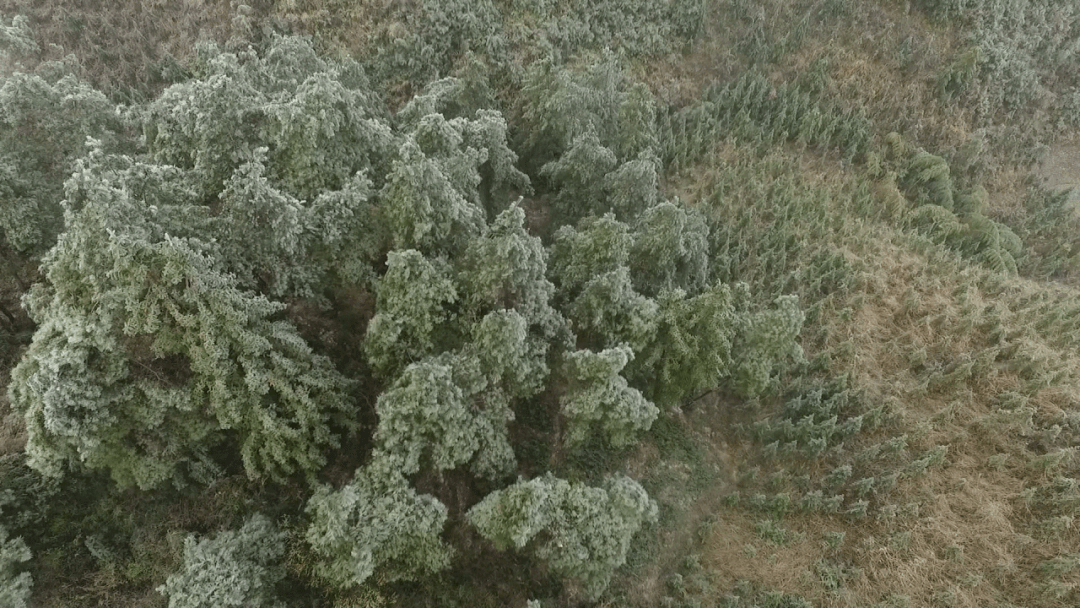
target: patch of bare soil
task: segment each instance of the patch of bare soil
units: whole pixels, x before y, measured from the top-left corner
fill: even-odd
[[[1051,147],[1036,170],[1037,174],[1043,181],[1044,185],[1052,189],[1073,189],[1071,200],[1075,203],[1080,203],[1080,137],[1075,137],[1070,140]]]

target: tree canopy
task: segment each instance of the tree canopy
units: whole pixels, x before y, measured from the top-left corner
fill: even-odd
[[[24,297],[37,331],[11,376],[10,403],[26,423],[28,464],[50,477],[102,469],[120,486],[144,489],[212,483],[239,460],[246,476],[267,483],[287,483],[302,475],[313,488],[305,507],[306,541],[326,582],[347,589],[378,580],[416,580],[450,567],[455,550],[444,529],[464,521],[497,546],[527,549],[559,575],[576,580],[587,597],[599,598],[641,527],[657,519],[657,507],[638,483],[616,470],[561,480],[542,461],[522,460],[522,437],[561,454],[599,438],[614,449],[633,447],[661,415],[693,392],[724,386],[747,396],[763,392],[778,364],[794,353],[802,318],[793,298],[780,299],[777,310],[755,310],[724,284],[710,284],[709,226],[694,207],[662,196],[654,106],[648,87],[627,84],[613,55],[583,75],[545,64],[531,69],[526,85],[527,162],[519,164],[507,120],[477,75],[437,79],[392,113],[356,61],[324,59],[302,38],[271,36],[264,46],[202,44],[191,78],[169,87],[152,102],[111,112],[100,95],[74,79],[16,75],[0,88],[0,103],[12,105],[0,151],[15,151],[18,128],[65,134],[10,158],[0,229],[11,248],[41,246],[40,280]],[[186,538],[183,568],[161,587],[172,607],[276,605],[285,534],[261,514],[211,539]],[[354,343],[358,362],[320,349],[301,328],[300,309],[330,318],[348,293],[374,296],[360,332],[336,338]],[[320,477],[343,443],[364,448],[350,481],[333,486]],[[555,223],[549,233],[532,225],[538,200],[547,201]],[[136,136],[121,149],[102,138],[119,123]],[[32,122],[16,99],[70,123]],[[2,593],[24,593],[29,579],[6,575]],[[3,554],[22,559],[22,546],[7,540]],[[62,218],[41,205],[58,198]],[[68,165],[17,165],[37,158]],[[62,96],[70,113],[48,105]],[[511,481],[540,467],[531,481]]]

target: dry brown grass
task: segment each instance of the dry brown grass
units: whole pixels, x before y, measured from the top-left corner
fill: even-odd
[[[37,60],[57,59],[70,53],[79,59],[89,80],[101,90],[126,96],[153,96],[164,86],[159,71],[169,55],[181,63],[193,55],[195,43],[202,39],[226,40],[232,35],[232,20],[236,13],[232,0],[69,0],[60,2],[25,0],[0,0],[0,15],[26,15],[42,51]],[[265,11],[267,2],[253,0],[246,3],[258,11]]]

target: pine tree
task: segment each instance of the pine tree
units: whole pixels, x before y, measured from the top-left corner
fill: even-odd
[[[397,144],[386,121],[386,113],[359,64],[351,61],[326,61],[316,54],[309,41],[299,37],[275,37],[261,55],[250,48],[237,53],[223,52],[210,42],[200,46],[196,78],[171,86],[142,112],[146,144],[154,161],[190,170],[201,200],[209,200],[240,166],[251,159],[254,150],[266,146],[266,175],[282,192],[301,200],[313,200],[321,191],[342,189],[357,172],[369,168],[373,175],[386,175],[386,160]]]
[[[672,202],[666,202],[655,206],[644,212],[635,224],[634,243],[630,256],[630,265],[635,287],[643,294],[653,296],[665,290],[681,289],[691,293],[698,293],[706,286],[709,269],[709,229],[700,213],[685,208]]]
[[[392,237],[393,246],[398,249],[416,249],[429,255],[451,254],[460,252],[468,242],[480,234],[484,225],[484,210],[480,205],[475,191],[480,181],[476,168],[482,161],[481,154],[474,149],[459,153],[453,149],[461,144],[460,133],[445,123],[429,125],[431,129],[419,132],[420,140],[410,136],[402,145],[380,197]],[[432,154],[442,153],[447,156],[432,156],[423,149],[428,146]],[[445,125],[447,129],[435,129]]]
[[[638,352],[653,340],[656,330],[656,317],[658,310],[656,302],[636,292],[633,288],[628,267],[621,268],[598,276],[587,283],[569,308],[569,316],[574,325],[575,333],[590,346],[604,349],[624,344],[628,345],[634,352]]]
[[[105,155],[98,147],[68,182],[67,230],[41,265],[47,281],[33,289],[27,303],[39,326],[30,349],[13,372],[9,390],[13,407],[27,420],[29,462],[43,473],[58,474],[63,460],[79,461],[91,468],[106,468],[120,484],[152,487],[168,479],[181,479],[185,468],[198,479],[214,469],[206,451],[220,442],[227,430],[237,431],[245,467],[251,476],[280,476],[299,470],[311,471],[323,462],[322,448],[336,443],[328,423],[352,409],[344,394],[348,384],[327,359],[314,355],[288,322],[271,319],[284,306],[237,288],[235,278],[218,268],[215,245],[194,235],[216,227],[204,208],[188,204],[192,194],[180,170]]]
[[[635,444],[638,434],[649,429],[660,412],[655,405],[645,399],[639,391],[630,387],[620,373],[633,357],[633,353],[626,345],[598,352],[583,350],[567,354],[565,364],[568,387],[561,399],[561,409],[568,422],[565,438],[566,444],[573,445],[584,442],[597,427],[601,430],[608,444],[617,448]]]
[[[547,254],[539,238],[529,234],[524,226],[525,214],[519,205],[515,204],[500,214],[481,236],[471,241],[460,263],[460,277],[471,319],[478,319],[490,312],[504,309],[517,311],[542,338],[549,340],[566,333],[565,320],[550,304],[556,289],[547,278]]]
[[[657,521],[657,506],[636,481],[623,476],[608,477],[602,489],[571,483],[548,474],[528,481],[522,481],[489,495],[468,512],[468,519],[480,534],[500,547],[522,549],[535,540],[533,551],[557,573],[579,580],[584,595],[595,601],[602,594],[616,569],[624,564],[631,539],[644,524]]]
[[[429,467],[438,470],[453,469],[477,459],[473,469],[483,475],[497,477],[514,468],[514,454],[510,446],[506,424],[514,418],[506,395],[494,387],[489,387],[476,357],[463,353],[447,353],[409,365],[391,387],[379,396],[376,406],[380,421],[374,437],[380,450],[397,459],[404,474],[412,474]]]
[[[590,130],[572,140],[569,149],[556,160],[544,165],[540,172],[558,192],[553,205],[555,215],[560,223],[572,224],[582,217],[607,211],[607,198],[604,191],[605,178],[617,165],[617,159],[614,152],[603,145],[595,131]]]
[[[732,349],[738,327],[730,289],[725,285],[719,284],[696,296],[687,298],[682,291],[665,291],[658,298],[657,329],[655,339],[639,352],[627,375],[656,403],[666,406],[678,404],[683,398],[718,386],[731,375],[737,353]]]
[[[551,274],[558,284],[560,298],[574,297],[591,280],[600,275],[627,267],[634,240],[628,225],[617,220],[613,214],[608,213],[601,217],[588,217],[581,220],[576,227],[566,225],[556,231],[551,249]]]
[[[387,258],[387,271],[379,280],[377,287],[377,313],[368,326],[364,347],[372,367],[385,377],[393,377],[407,364],[434,353],[445,340],[440,340],[440,334],[452,336],[453,332],[447,329],[452,320],[448,306],[457,301],[458,293],[447,264],[440,260],[429,260],[416,250],[392,251]]]
[[[305,538],[322,560],[320,575],[333,584],[343,587],[360,585],[377,571],[388,580],[412,580],[447,568],[453,551],[439,538],[447,517],[447,508],[431,495],[418,495],[401,473],[401,461],[376,451],[370,464],[357,471],[352,481],[336,491],[327,486],[320,487],[308,501],[307,512],[312,519]]]

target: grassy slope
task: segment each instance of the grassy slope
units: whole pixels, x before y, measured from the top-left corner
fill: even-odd
[[[783,145],[772,151],[772,170],[746,147],[721,145],[693,168],[669,177],[668,189],[729,216],[754,206],[762,212],[747,240],[789,229],[799,214],[825,213],[833,227],[815,234],[812,251],[839,252],[851,267],[850,278],[828,294],[804,292],[804,303],[820,302],[820,314],[806,326],[803,342],[809,358],[829,356],[822,382],[846,372],[858,397],[843,407],[841,420],[883,406],[883,419],[816,457],[776,454],[739,427],[778,416],[780,398],[742,405],[712,394],[679,416],[682,425],[660,425],[629,463],[664,506],[662,525],[641,538],[613,603],[652,607],[667,597],[711,605],[730,592],[767,606],[766,590],[798,595],[823,606],[948,606],[1075,606],[1080,575],[1054,559],[1076,550],[1078,532],[1069,519],[1080,504],[1068,482],[1053,480],[1077,474],[1073,448],[1080,439],[1080,359],[1068,309],[1080,295],[1071,285],[1000,276],[901,228],[908,207],[895,207],[894,189],[870,177],[863,166]],[[829,56],[828,96],[868,110],[877,140],[892,130],[938,154],[958,152],[976,130],[973,111],[961,101],[941,102],[934,80],[957,56],[964,42],[955,26],[942,26],[901,2],[717,2],[704,37],[686,56],[636,66],[661,99],[676,106],[693,102],[714,79],[733,79],[760,53],[804,31],[809,34],[759,67],[778,83],[805,71],[818,57]],[[30,3],[8,0],[0,9],[31,14],[41,37],[79,54],[99,83],[130,81],[143,65],[161,61],[163,48],[180,58],[200,31],[223,37],[227,2],[186,2],[182,11],[164,3],[116,2],[117,20],[94,3]],[[355,51],[363,48],[367,24],[338,18],[350,3],[308,1],[256,7],[299,29],[322,35],[328,44]],[[1028,171],[1004,145],[992,144],[973,176],[990,191],[988,215],[1023,220],[1021,177]],[[790,175],[799,191],[821,193],[800,199],[794,219],[775,219],[782,203],[750,185],[730,187],[717,199],[717,184],[770,170]],[[137,572],[117,583],[106,572],[71,583],[110,605],[155,605],[160,599],[130,581],[154,578]],[[787,493],[793,504],[813,490],[845,495],[840,514],[783,509],[773,498]],[[197,505],[169,508],[168,520],[180,528],[211,527]],[[891,490],[869,490],[862,499],[852,481],[901,472]],[[906,447],[881,458],[860,457],[866,447],[906,436]],[[822,479],[846,463],[853,466],[850,481],[834,484]],[[870,206],[855,204],[850,193],[861,185],[873,193]],[[939,445],[948,449],[920,472],[920,460]],[[762,19],[750,19],[740,6],[763,5]],[[44,592],[41,605],[61,605],[61,598]],[[756,279],[750,259],[737,278]],[[1018,129],[1039,118],[1012,117]],[[111,44],[116,49],[112,61],[100,49]],[[158,544],[176,541],[161,529]],[[791,265],[804,264],[810,256],[792,256]],[[38,592],[50,587],[39,575]],[[792,383],[811,376],[792,373]],[[857,501],[867,500],[865,517]]]
[[[879,430],[859,433],[838,450],[817,459],[767,456],[765,447],[732,428],[730,419],[696,421],[693,428],[706,428],[727,485],[741,490],[741,498],[708,496],[693,509],[711,514],[695,549],[714,583],[698,592],[667,591],[672,595],[714,599],[730,588],[747,600],[771,601],[736,585],[741,578],[768,589],[801,596],[823,606],[1068,606],[1077,603],[1075,564],[1049,561],[1075,552],[1078,532],[1070,525],[1077,505],[1070,477],[1076,474],[1078,341],[1061,326],[1075,316],[1069,309],[1080,294],[1072,285],[1001,276],[964,260],[946,249],[899,229],[887,195],[877,183],[873,189],[878,211],[867,213],[835,206],[828,212],[857,227],[835,233],[828,246],[841,251],[860,269],[861,279],[804,332],[808,354],[833,353],[833,371],[847,371],[869,403],[889,405],[897,415]],[[938,153],[959,149],[974,132],[972,112],[961,103],[941,103],[933,81],[960,43],[959,35],[894,2],[861,5],[805,38],[799,48],[767,66],[776,81],[805,70],[816,57],[829,56],[832,69],[829,90],[834,97],[866,107],[878,138],[892,129]],[[891,491],[868,491],[868,515],[783,512],[753,499],[754,494],[799,496],[811,488],[831,489],[813,478],[843,464],[853,464],[853,479],[904,471]],[[673,99],[691,96],[712,78],[735,74],[747,59],[730,49],[741,36],[729,21],[714,20],[704,42],[679,66],[655,68],[654,86]],[[991,148],[983,158],[989,169],[977,174],[990,193],[989,216],[1018,220],[1021,177],[1032,167],[1015,165],[1015,156]],[[869,180],[860,168],[792,151],[801,175],[842,199],[835,182]],[[890,459],[868,462],[857,457],[864,446],[906,435],[908,447]],[[782,16],[799,14],[799,2],[766,2],[777,39],[789,34]],[[1053,179],[1059,184],[1075,183],[1077,168],[1052,147]],[[918,475],[909,465],[935,446],[947,446],[944,460]],[[697,170],[684,189],[706,200],[713,169]],[[750,420],[770,417],[776,403],[741,415]],[[852,505],[852,485],[831,488],[848,493],[842,511]],[[896,52],[912,39],[915,58]],[[781,542],[770,520],[791,532]],[[767,210],[768,200],[749,202]],[[787,229],[779,222],[763,231]],[[718,7],[715,17],[731,15]],[[809,473],[810,485],[797,478]]]

